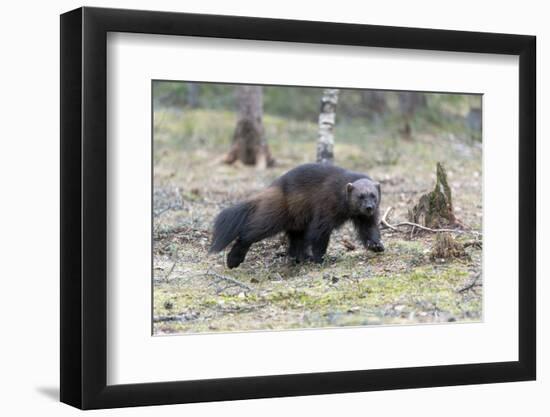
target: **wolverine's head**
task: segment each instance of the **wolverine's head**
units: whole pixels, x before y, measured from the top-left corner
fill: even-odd
[[[367,216],[371,216],[374,214],[380,203],[381,195],[380,184],[369,179],[365,178],[346,184],[346,189],[348,201],[353,211]]]

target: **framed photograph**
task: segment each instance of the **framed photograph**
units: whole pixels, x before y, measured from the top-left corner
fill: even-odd
[[[534,380],[536,375],[536,254],[535,37],[530,36],[243,17],[93,8],[82,8],[61,15],[61,402],[88,409]]]

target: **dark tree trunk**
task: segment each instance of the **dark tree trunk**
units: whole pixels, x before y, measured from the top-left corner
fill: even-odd
[[[366,110],[368,117],[373,118],[381,115],[387,112],[388,108],[386,97],[386,93],[382,91],[378,91],[364,90],[361,95],[361,102],[363,106]]]
[[[481,141],[482,137],[482,112],[481,108],[477,107],[471,107],[466,117],[466,124],[471,134],[471,138],[474,140]]]
[[[200,88],[198,83],[188,83],[187,86],[187,99],[188,105],[192,108],[197,108],[199,104],[199,88]]]
[[[399,92],[398,95],[399,105],[401,113],[407,115],[412,116],[416,112],[421,109],[427,107],[427,101],[425,93],[415,92]]]
[[[411,120],[417,111],[426,107],[427,103],[426,95],[424,93],[416,92],[400,92],[398,95],[399,106],[403,121],[403,126],[401,132],[402,136],[406,139],[412,139],[412,131]]]
[[[333,163],[334,157],[334,137],[335,113],[338,100],[339,89],[325,89],[321,101],[321,106],[319,118],[319,132],[317,144],[317,155],[316,160],[320,163]]]
[[[224,159],[225,163],[231,164],[238,160],[244,164],[249,165],[255,165],[262,168],[267,166],[273,166],[275,161],[271,155],[266,141],[264,128],[262,123],[263,109],[263,105],[262,88],[257,86],[250,86],[245,85],[237,87],[237,99],[239,107],[239,115],[236,127],[233,136],[232,145],[230,150]]]

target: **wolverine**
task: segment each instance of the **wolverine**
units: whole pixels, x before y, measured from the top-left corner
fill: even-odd
[[[248,199],[221,211],[214,222],[212,243],[209,252],[213,253],[221,251],[234,241],[233,245],[227,256],[227,267],[232,268],[238,267],[243,261],[252,244],[282,232],[286,233],[289,242],[288,256],[298,262],[309,260],[318,263],[322,263],[327,250],[331,233],[348,221],[352,221],[360,240],[365,248],[377,252],[384,251],[379,228],[379,207],[381,199],[381,191],[380,184],[364,174],[354,172],[329,164],[310,163],[298,166],[275,180],[269,187]]]

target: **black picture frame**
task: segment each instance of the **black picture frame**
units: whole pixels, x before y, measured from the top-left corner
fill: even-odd
[[[61,15],[61,311],[61,401],[79,408],[88,409],[336,393],[534,380],[536,376],[536,39],[532,36],[273,19],[96,8],[83,7]],[[121,32],[362,46],[517,55],[519,59],[519,304],[519,361],[506,362],[264,376],[107,386],[107,311],[107,180],[106,41],[108,32]]]

